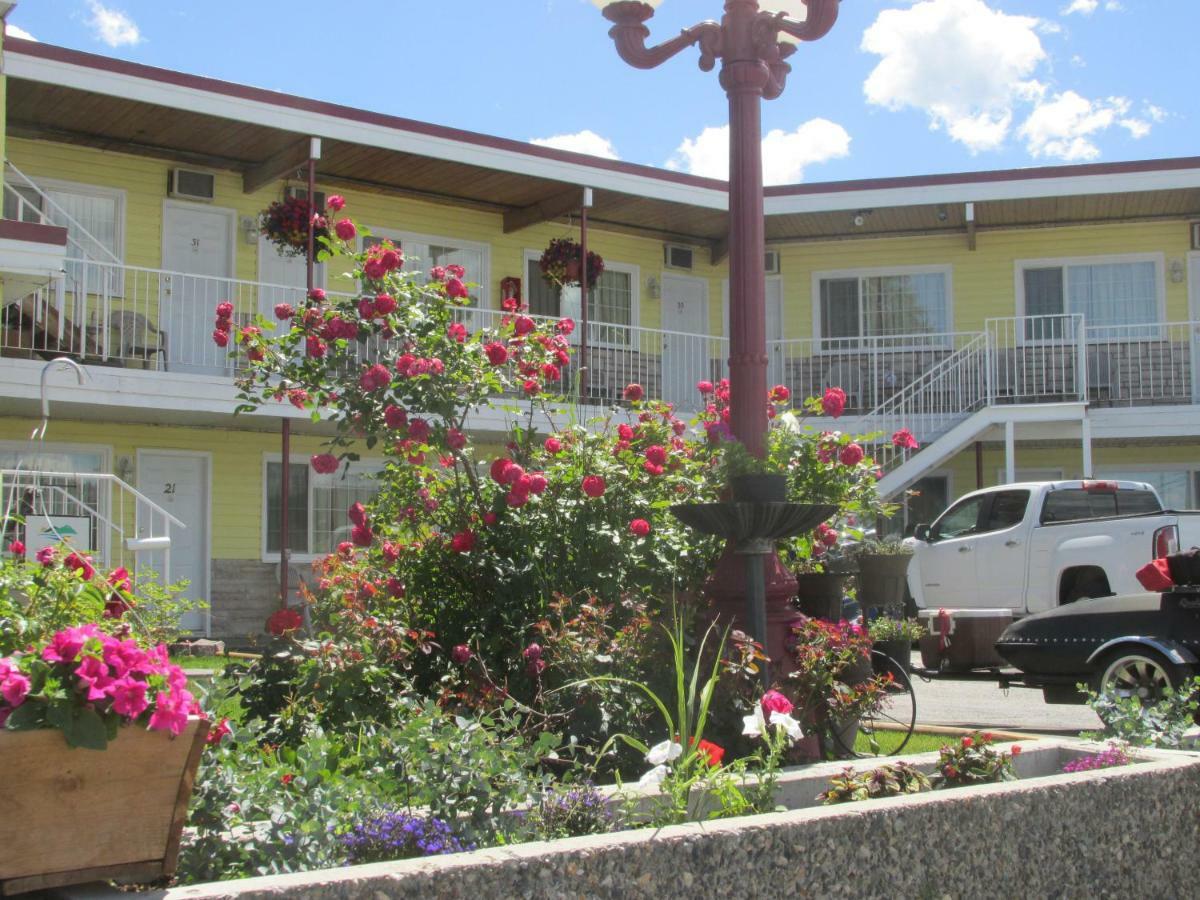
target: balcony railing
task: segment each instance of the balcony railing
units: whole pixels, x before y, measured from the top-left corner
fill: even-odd
[[[1200,323],[1186,322],[1091,327],[1078,315],[990,318],[983,331],[774,341],[768,345],[768,383],[788,385],[796,402],[836,385],[846,391],[848,413],[891,419],[892,412],[917,410],[931,422],[968,412],[981,388],[989,404],[1086,401],[1099,406],[1200,403]],[[82,259],[69,261],[62,276],[36,293],[6,301],[0,317],[0,356],[38,358],[66,355],[90,364],[232,378],[243,361],[211,341],[215,305],[226,299],[235,305],[235,325],[247,324],[258,310],[271,319],[276,303],[304,304],[304,288],[198,275]],[[698,409],[697,382],[727,376],[728,340],[722,337],[674,332],[625,324],[589,323],[587,373],[581,377],[578,355],[564,374],[564,389],[584,381],[586,399],[598,403],[617,401],[627,383],[638,382],[650,398],[670,401],[683,414]],[[499,327],[501,310],[463,309],[459,315],[471,330]],[[363,359],[386,357],[391,350],[380,343],[362,347]],[[971,347],[971,370],[951,371],[950,360],[961,360]],[[570,337],[578,350],[579,330]]]

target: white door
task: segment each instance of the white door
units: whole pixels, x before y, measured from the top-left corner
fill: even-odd
[[[237,298],[231,295],[232,285],[226,280],[232,276],[233,218],[228,211],[200,205],[166,202],[163,211],[162,266],[169,274],[164,276],[162,286],[162,319],[167,335],[169,370],[207,374],[221,374],[229,370],[228,350],[216,347],[211,337],[217,304],[225,300],[235,302],[235,325],[244,321],[238,317],[254,311],[237,309]]]
[[[280,303],[286,303],[298,308],[304,303],[307,286],[307,265],[305,256],[287,256],[261,234],[258,241],[258,280],[265,286],[259,290],[258,312],[270,321],[274,322],[274,307]],[[324,263],[314,266],[314,287],[324,287],[325,269]]]
[[[1193,402],[1200,403],[1200,253],[1194,252],[1189,254],[1188,290],[1189,296],[1189,317],[1192,324],[1191,333],[1191,381]]]
[[[783,286],[781,277],[766,277],[765,283],[766,333],[768,364],[767,380],[769,387],[779,384],[791,386],[786,376],[785,347],[783,340]],[[723,317],[724,335],[729,336],[729,282],[726,278],[723,283]],[[796,402],[801,402],[806,398],[798,397]]]
[[[684,276],[664,275],[662,279],[661,323],[662,331],[662,375],[663,399],[686,409],[695,408],[699,399],[695,386],[698,381],[713,379],[715,342],[709,340],[708,307],[708,285],[706,280]]]
[[[138,451],[138,489],[152,501],[185,524],[185,529],[172,524],[170,530],[171,544],[169,552],[144,554],[146,563],[157,572],[162,583],[172,583],[185,579],[190,583],[182,597],[195,601],[208,601],[210,560],[208,543],[209,529],[208,517],[209,509],[208,460],[207,456],[183,452]],[[206,610],[185,614],[181,621],[183,628],[194,633],[208,634],[209,617]],[[140,515],[137,526],[139,538],[149,536],[147,524]]]
[[[993,493],[974,545],[978,605],[985,608],[1008,608],[1020,613],[1025,612],[1027,561],[1033,555],[1026,543],[1030,530],[1025,524],[1031,497],[1030,490],[1014,489]]]

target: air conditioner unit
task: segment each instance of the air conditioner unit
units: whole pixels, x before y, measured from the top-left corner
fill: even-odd
[[[174,198],[211,202],[215,196],[215,175],[208,172],[179,168],[169,169],[168,195]]]
[[[766,275],[776,275],[780,273],[780,255],[778,250],[766,250],[764,260],[764,270]]]
[[[684,245],[664,244],[664,266],[668,268],[688,270],[692,270],[694,265],[694,249]]]
[[[285,191],[286,197],[291,197],[306,198],[308,193],[306,188],[300,187],[288,187]],[[314,204],[319,211],[325,209],[326,197],[325,192],[321,191],[314,191]]]

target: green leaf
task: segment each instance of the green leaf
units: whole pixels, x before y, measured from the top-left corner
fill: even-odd
[[[102,719],[95,710],[86,708],[70,710],[62,729],[69,747],[104,750],[108,742],[108,732]]]

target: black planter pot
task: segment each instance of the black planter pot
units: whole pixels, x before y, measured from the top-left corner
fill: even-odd
[[[857,576],[858,600],[864,612],[869,609],[899,611],[903,607],[906,588],[906,577],[911,555],[905,554],[864,554],[857,555],[858,572]]]
[[[749,474],[731,477],[730,482],[733,501],[741,503],[778,503],[786,501],[787,491],[787,476],[774,474]]]
[[[796,574],[798,585],[797,597],[794,606],[806,616],[837,622],[843,618],[843,605],[847,575],[828,573]]]
[[[895,661],[903,670],[906,674],[911,675],[912,668],[911,663],[911,656],[912,646],[910,641],[899,639],[901,640],[874,641],[874,649]],[[873,657],[872,662],[876,674],[885,674],[886,663],[877,657]]]

